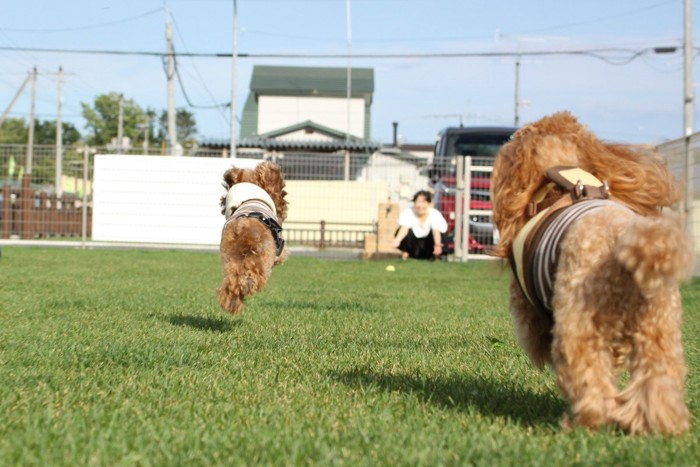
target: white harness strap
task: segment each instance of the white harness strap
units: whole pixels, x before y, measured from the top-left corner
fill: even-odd
[[[251,214],[258,213],[264,218],[272,219],[274,222],[278,222],[277,218],[273,210],[265,203],[257,199],[253,199],[244,202],[236,208],[226,220],[224,224],[224,231],[230,222],[242,217],[250,217]]]
[[[226,220],[222,230],[222,236],[230,222],[243,217],[253,218],[257,219],[265,225],[270,231],[276,244],[276,252],[277,256],[281,255],[284,248],[285,241],[282,237],[282,229],[277,218],[277,213],[275,205],[269,194],[264,190],[258,186],[251,183],[237,183],[230,188],[227,194],[225,208],[224,212]]]
[[[527,223],[518,233],[512,243],[512,256],[514,264],[514,272],[517,280],[521,286],[521,288],[529,302],[534,304],[533,298],[529,294],[528,289],[525,285],[525,263],[524,259],[525,243],[526,241],[532,233],[534,228],[539,224],[541,220],[549,214],[549,209],[540,212]]]
[[[235,184],[230,188],[226,196],[226,202],[224,214],[227,220],[239,206],[245,202],[253,200],[257,200],[266,204],[273,213],[274,217],[277,218],[276,208],[272,199],[268,193],[260,187],[251,183],[244,182]]]
[[[571,224],[603,207],[618,207],[622,209],[629,210],[626,206],[608,199],[609,193],[607,183],[599,181],[595,176],[581,169],[572,167],[555,167],[547,171],[547,177],[553,182],[546,185],[536,193],[529,209],[532,217],[518,233],[512,243],[511,256],[511,265],[517,280],[528,301],[544,315],[551,317],[551,300],[560,250],[559,245]],[[543,209],[547,203],[545,199],[556,184],[569,193]]]

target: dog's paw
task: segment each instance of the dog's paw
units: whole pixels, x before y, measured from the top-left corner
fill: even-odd
[[[233,314],[237,314],[241,312],[245,305],[242,294],[237,289],[234,283],[225,278],[221,286],[218,290],[217,289],[219,302],[222,309]]]
[[[286,245],[285,245],[280,255],[275,258],[274,265],[275,266],[279,265],[283,263],[287,260],[288,256],[288,250]]]
[[[219,301],[222,308],[226,311],[233,314],[237,314],[241,313],[245,305],[243,300],[236,297],[220,297]]]
[[[631,384],[617,399],[618,406],[611,412],[616,424],[626,432],[636,434],[656,433],[666,435],[675,435],[680,434],[688,430],[691,424],[691,415],[687,408],[683,399],[683,390],[676,379],[666,376],[651,378]]]

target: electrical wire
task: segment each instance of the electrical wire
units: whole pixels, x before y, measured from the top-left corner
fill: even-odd
[[[211,99],[214,104],[207,106],[193,104],[190,100],[186,92],[182,78],[181,78],[177,60],[175,60],[175,71],[179,86],[189,106],[189,107],[199,109],[208,109],[215,108],[219,109],[224,120],[228,120],[223,111],[224,108],[230,107],[231,103],[229,102],[221,104],[222,103],[216,103],[217,100],[208,87],[205,80],[199,71],[193,59],[190,60],[202,86]],[[183,36],[174,17],[171,12],[170,17],[174,26],[175,31],[183,44],[184,49],[189,52]]]
[[[64,32],[81,31],[102,28],[106,26],[111,26],[128,22],[158,13],[163,11],[165,9],[161,7],[156,9],[148,11],[139,15],[109,22],[92,25],[65,28],[45,29],[30,29],[10,28],[0,27],[0,31],[18,32],[25,33],[49,33]]]
[[[180,87],[181,91],[187,102],[189,107],[199,109],[206,109],[223,108],[230,107],[230,102],[222,104],[206,105],[208,106],[193,104],[188,95],[185,88],[180,75],[178,63],[176,59],[174,68],[175,72],[175,76]]]
[[[642,54],[654,51],[658,47],[648,47],[638,50],[618,48],[569,49],[555,50],[523,51],[462,52],[444,53],[383,53],[371,54],[367,53],[353,54],[342,53],[332,54],[286,53],[237,53],[238,58],[246,59],[273,58],[286,59],[402,59],[410,58],[419,59],[501,57],[548,56],[562,56],[569,55],[588,56],[600,59],[611,64],[616,64],[621,61],[624,65],[637,58]],[[106,55],[147,56],[166,58],[169,54],[165,52],[102,50],[72,49],[60,49],[25,47],[14,47],[0,46],[0,50],[23,52]],[[172,55],[176,57],[221,58],[231,59],[233,53],[204,53],[176,52]],[[617,61],[604,56],[611,53],[627,53],[629,57]],[[678,46],[670,46],[675,50]],[[697,46],[694,50],[700,50]]]
[[[555,30],[566,29],[573,27],[589,24],[605,21],[622,17],[633,15],[637,13],[645,11],[669,4],[673,3],[677,3],[677,0],[669,0],[664,2],[653,4],[630,11],[624,12],[618,14],[585,21],[563,24],[524,32],[520,34],[529,34]]]

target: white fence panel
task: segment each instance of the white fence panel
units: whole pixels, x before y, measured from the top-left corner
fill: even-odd
[[[477,195],[478,191],[472,188],[472,180],[476,178],[483,180],[490,177],[493,170],[493,165],[477,165],[473,163],[474,159],[470,156],[457,158],[455,204],[456,202],[455,217],[454,242],[455,248],[454,259],[458,261],[466,261],[470,259],[498,259],[489,255],[487,249],[498,243],[499,234],[493,223],[493,211],[489,209],[479,209],[471,206],[473,199],[480,197],[484,199],[484,195]],[[474,250],[469,246],[473,238],[484,244],[482,250]],[[489,192],[487,205],[491,205]]]
[[[223,174],[233,163],[233,159],[121,155],[95,155],[94,188],[93,240],[101,241],[165,243],[203,245],[215,245],[219,243],[223,219],[219,205],[219,197],[225,192],[222,186]],[[260,160],[235,159],[236,167],[254,167]]]

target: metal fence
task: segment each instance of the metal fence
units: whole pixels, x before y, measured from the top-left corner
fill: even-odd
[[[285,226],[285,238],[290,246],[328,250],[347,249],[359,254],[365,246],[365,236],[377,233],[378,206],[380,202],[393,202],[403,207],[407,206],[414,191],[427,188],[427,178],[420,172],[427,162],[412,157],[407,159],[399,154],[352,154],[342,151],[335,153],[285,152],[266,152],[259,149],[239,152],[239,157],[250,159],[269,159],[279,164],[284,172],[289,194],[291,216]],[[92,240],[94,154],[144,154],[143,149],[64,147],[59,156],[54,146],[34,145],[31,150],[25,145],[0,145],[0,239],[3,243],[45,240],[81,240],[88,243]],[[227,156],[227,151],[197,149],[190,152],[190,157],[219,158]],[[160,151],[151,150],[149,155],[161,155]],[[212,204],[218,206],[218,199],[212,198]]]
[[[489,157],[479,156],[456,156],[433,162],[428,168],[430,182],[434,195],[434,205],[446,218],[449,228],[449,250],[454,254],[454,258],[459,260],[491,258],[488,251],[498,242],[499,236],[492,222],[492,209],[490,195],[490,180],[495,154]]]
[[[700,254],[700,214],[698,210],[698,197],[700,197],[700,169],[698,165],[700,149],[700,133],[695,133],[687,139],[682,138],[659,145],[657,149],[667,162],[678,182],[682,192],[683,199],[679,206],[680,211],[685,211],[685,221],[687,230],[694,240],[696,260]],[[695,260],[694,276],[700,276],[700,261]]]

